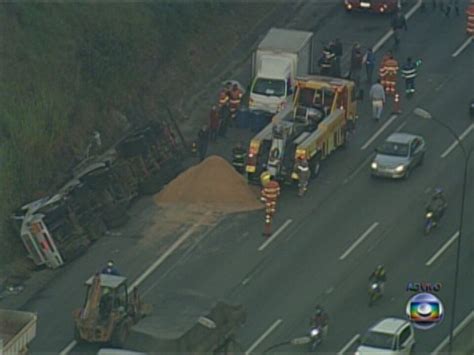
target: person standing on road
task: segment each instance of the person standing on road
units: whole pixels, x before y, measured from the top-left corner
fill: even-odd
[[[392,55],[386,60],[384,65],[385,69],[385,87],[387,94],[391,95],[395,95],[396,93],[397,76],[399,68],[398,62]]]
[[[245,161],[247,153],[246,149],[244,148],[242,143],[240,142],[233,148],[232,153],[232,164],[236,171],[242,174],[245,172]]]
[[[417,75],[417,64],[413,62],[411,57],[408,57],[402,69],[402,75],[405,80],[405,91],[407,95],[412,94],[415,92],[415,79]]]
[[[373,117],[377,122],[380,120],[383,110],[384,105],[386,101],[385,91],[380,79],[378,79],[376,83],[372,85],[372,86],[369,93],[370,100],[371,98],[372,106]]]
[[[209,139],[209,132],[207,126],[203,126],[199,131],[198,133],[197,142],[197,147],[199,154],[199,158],[201,162],[205,159],[208,147]]]
[[[361,50],[360,44],[356,42],[353,47],[352,50],[351,57],[350,78],[352,80],[355,82],[357,90],[361,89],[360,88],[360,73],[362,69],[363,55],[362,51]]]
[[[332,51],[335,55],[335,61],[334,65],[333,72],[334,77],[341,77],[341,61],[343,54],[343,46],[339,38],[335,38],[337,39],[332,43]]]
[[[459,0],[448,0],[448,2],[446,6],[446,10],[445,15],[447,17],[449,17],[452,7],[454,7],[456,15],[457,16],[461,15],[460,14],[459,9]]]
[[[372,78],[373,72],[375,65],[375,55],[372,50],[371,48],[368,48],[364,56],[364,62],[366,70],[367,82],[370,85],[372,85]]]
[[[217,105],[213,105],[210,112],[209,123],[210,137],[210,141],[212,142],[216,142],[220,123],[219,111]]]
[[[405,17],[402,13],[401,11],[398,11],[394,18],[392,20],[392,29],[394,33],[395,46],[397,49],[400,43],[400,32],[403,28],[406,32],[408,30],[407,23]]]

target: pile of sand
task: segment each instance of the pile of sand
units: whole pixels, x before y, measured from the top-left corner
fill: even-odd
[[[227,213],[250,211],[263,208],[263,204],[259,201],[258,190],[249,186],[243,176],[236,172],[234,168],[223,158],[216,156],[211,156],[198,165],[192,167],[181,174],[171,182],[159,193],[155,197],[155,201],[159,206],[180,205],[186,205],[191,207],[202,206],[203,209]]]

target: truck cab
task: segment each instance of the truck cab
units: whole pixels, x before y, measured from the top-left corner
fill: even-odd
[[[297,76],[309,74],[312,68],[313,50],[313,33],[309,32],[284,29],[272,28],[261,42],[252,57],[252,77],[250,89],[249,104],[249,109],[253,111],[263,111],[275,114],[290,104],[293,98],[295,80]]]
[[[254,110],[259,110],[274,113],[287,105],[293,93],[294,72],[292,63],[290,58],[271,56],[262,56],[261,68],[258,74],[253,81],[250,92],[249,106]]]

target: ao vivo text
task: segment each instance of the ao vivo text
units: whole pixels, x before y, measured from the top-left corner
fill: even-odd
[[[438,292],[442,289],[442,284],[438,282],[437,283],[425,282],[409,282],[406,287],[406,291],[417,292]]]

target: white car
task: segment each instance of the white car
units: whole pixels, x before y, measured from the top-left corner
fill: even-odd
[[[387,354],[394,355],[411,354],[415,346],[415,338],[413,326],[406,320],[398,318],[387,318],[380,321],[370,328],[362,338],[356,351],[356,355],[375,354]]]

